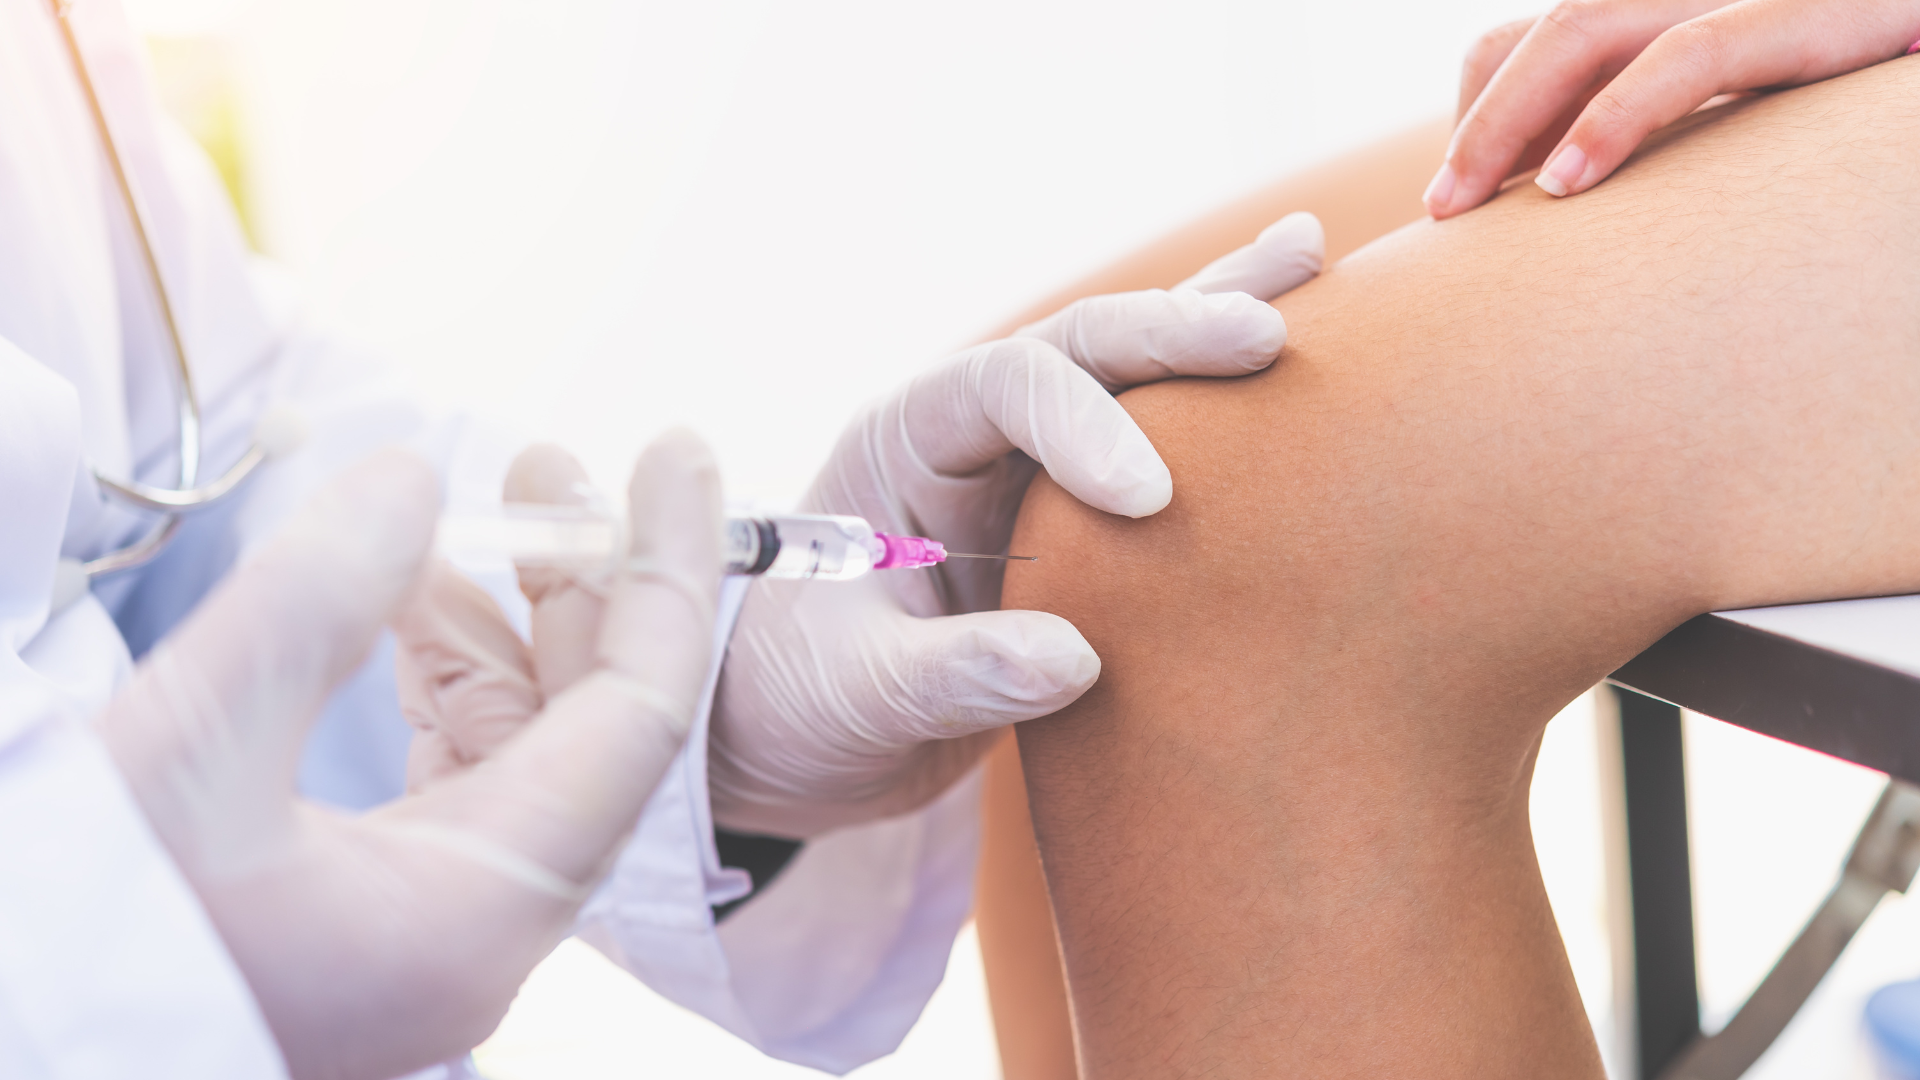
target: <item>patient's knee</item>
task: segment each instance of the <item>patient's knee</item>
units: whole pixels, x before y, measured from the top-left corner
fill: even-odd
[[[1150,518],[1131,519],[1103,513],[1079,502],[1043,475],[1034,483],[1020,514],[1011,550],[1039,556],[1038,562],[1009,564],[1002,606],[1047,610],[1073,621],[1103,659],[1103,681],[1181,665],[1187,656],[1212,655],[1211,670],[1224,671],[1237,651],[1229,643],[1267,604],[1233,603],[1261,585],[1271,553],[1264,551],[1254,507],[1221,497],[1223,460],[1211,459],[1186,437],[1179,419],[1193,416],[1200,402],[1162,392],[1143,418],[1136,394],[1125,398],[1175,475],[1173,504]]]
[[[1339,765],[1346,775],[1377,772],[1369,755],[1394,768],[1441,769],[1464,781],[1479,776],[1507,786],[1548,716],[1607,671],[1580,635],[1558,631],[1578,613],[1553,607],[1551,589],[1513,580],[1537,571],[1506,555],[1515,536],[1502,518],[1434,491],[1422,444],[1404,438],[1393,415],[1327,407],[1297,371],[1244,380],[1171,382],[1132,392],[1123,399],[1169,465],[1176,491],[1169,507],[1153,517],[1131,521],[1089,509],[1043,477],[1031,488],[1017,525],[1013,549],[1041,559],[1008,568],[1002,604],[1049,611],[1072,621],[1102,658],[1102,676],[1074,713],[1097,714],[1105,736],[1149,730],[1164,749],[1189,743],[1199,755],[1246,754],[1277,767]]]
[[[1300,714],[1276,715],[1276,703],[1322,680],[1349,681],[1354,673],[1389,657],[1352,646],[1367,631],[1364,607],[1382,604],[1377,561],[1382,548],[1361,539],[1378,528],[1364,513],[1344,516],[1331,489],[1343,484],[1337,469],[1315,460],[1310,437],[1266,421],[1274,402],[1267,389],[1254,380],[1171,382],[1129,393],[1123,399],[1167,462],[1176,486],[1172,504],[1154,516],[1135,520],[1101,513],[1078,502],[1044,476],[1034,483],[1020,514],[1013,549],[1040,559],[1008,567],[1002,604],[1049,611],[1072,621],[1102,658],[1101,677],[1075,714],[1097,713],[1108,734],[1149,727],[1161,740],[1203,739],[1211,750],[1269,742]],[[1329,544],[1328,533],[1345,533],[1347,540]],[[1301,467],[1276,468],[1276,460],[1293,460]]]

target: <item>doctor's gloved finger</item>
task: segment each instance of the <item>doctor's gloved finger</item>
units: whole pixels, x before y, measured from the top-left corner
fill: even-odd
[[[417,793],[442,780],[460,774],[470,766],[439,731],[429,730],[416,730],[408,749],[405,773],[407,793]]]
[[[1170,291],[1153,290],[1088,297],[1018,332],[1017,336],[1046,342],[1062,352],[1112,392],[1178,375],[1238,376],[1262,369],[1275,359],[1286,340],[1285,319],[1269,305],[1244,292],[1222,291],[1212,296],[1184,287]]]
[[[721,542],[723,523],[718,465],[707,445],[689,430],[677,429],[660,436],[641,456],[629,486],[629,562],[610,596],[599,644],[599,666],[645,680],[697,687],[704,679],[722,568]],[[684,633],[696,628],[703,632],[690,641]]]
[[[1170,291],[1150,290],[1085,298],[1017,332],[1017,336],[1043,340],[1059,349],[1112,391],[1179,375],[1238,376],[1269,366],[1286,343],[1286,320],[1266,303],[1318,274],[1324,257],[1324,232],[1316,216],[1302,212],[1288,215],[1265,229],[1254,242],[1222,257]]]
[[[437,479],[428,464],[411,454],[390,449],[348,470],[318,493],[275,540],[233,572],[183,625],[147,658],[132,684],[102,714],[99,727],[145,804],[150,793],[141,780],[174,769],[171,794],[158,800],[177,802],[191,785],[202,799],[254,801],[289,795],[304,734],[330,691],[363,661],[384,624],[416,583],[431,544],[440,502]],[[184,823],[148,808],[162,832]],[[225,805],[223,813],[247,813],[246,806]]]
[[[688,433],[674,432],[662,437],[644,452],[632,477],[631,559],[612,585],[602,625],[594,670],[554,699],[536,720],[481,767],[455,783],[478,782],[491,816],[489,836],[573,882],[590,881],[629,831],[685,740],[708,673],[720,573],[721,499],[717,468],[707,447]]]
[[[551,697],[591,671],[605,600],[596,590],[583,586],[570,572],[550,567],[517,567],[520,588],[532,606],[530,616],[533,661],[540,690]],[[511,465],[503,485],[503,499],[508,502],[580,505],[590,500],[587,472],[569,452],[551,444],[535,444],[522,451]]]
[[[503,481],[502,498],[504,502],[565,505],[585,505],[591,498],[586,471],[569,452],[553,444],[533,444],[520,452],[511,464]],[[539,604],[549,591],[566,587],[571,581],[563,572],[543,567],[517,567],[520,586],[530,603]]]
[[[589,501],[591,494],[588,477],[584,468],[570,452],[553,443],[535,443],[524,448],[510,465],[503,482],[503,498],[507,501],[579,505]]]
[[[1431,216],[1440,220],[1483,203],[1513,174],[1527,148],[1568,114],[1668,28],[1723,5],[1728,0],[1563,0],[1526,33],[1461,120],[1443,164],[1426,191],[1424,201]]]
[[[1724,92],[1805,84],[1855,70],[1904,54],[1920,33],[1920,10],[1905,0],[1831,0],[1785,4],[1776,0],[1745,0],[1676,26],[1660,35],[1586,106],[1540,171],[1536,184],[1559,197],[1585,191],[1612,173],[1649,135]]]
[[[527,722],[543,704],[528,649],[489,593],[443,560],[432,559],[419,584],[390,622],[397,641],[395,672],[403,716],[423,735],[431,731],[446,741],[456,761],[467,764],[480,760]]]
[[[1105,512],[1139,518],[1160,511],[1172,499],[1172,477],[1147,438],[1122,407],[1094,378],[1049,344],[1036,339],[1012,338],[976,347],[919,376],[877,416],[911,447],[909,467],[922,466],[942,476],[961,476],[978,471],[1016,448],[1026,453],[1077,499]]]
[[[1219,258],[1175,288],[1196,290],[1204,294],[1243,292],[1260,301],[1271,301],[1316,276],[1323,267],[1325,246],[1324,229],[1315,215],[1296,211],[1267,226],[1252,243]],[[1284,345],[1284,324],[1280,331]]]

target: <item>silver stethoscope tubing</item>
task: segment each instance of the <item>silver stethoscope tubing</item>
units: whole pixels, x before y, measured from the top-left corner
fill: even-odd
[[[166,488],[111,477],[88,465],[101,489],[128,504],[164,514],[140,540],[88,562],[81,567],[88,578],[140,566],[155,557],[179,529],[182,513],[208,508],[228,495],[266,460],[267,455],[257,438],[230,469],[213,481],[198,485],[202,448],[202,427],[192,372],[175,312],[146,224],[145,216],[121,157],[69,17],[74,0],[50,0],[122,200],[131,221],[174,356],[178,414],[178,487]]]

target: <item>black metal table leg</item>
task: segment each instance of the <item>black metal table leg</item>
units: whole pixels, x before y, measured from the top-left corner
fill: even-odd
[[[1656,1078],[1699,1033],[1699,1019],[1681,711],[1678,707],[1616,686],[1608,689],[1618,697],[1634,945],[1636,1022],[1640,1077]]]

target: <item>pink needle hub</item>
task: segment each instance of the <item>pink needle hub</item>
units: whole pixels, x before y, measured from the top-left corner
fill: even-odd
[[[942,543],[931,539],[909,536],[897,536],[876,531],[875,538],[883,544],[884,554],[874,565],[874,569],[917,568],[933,565],[945,561],[947,553]]]

